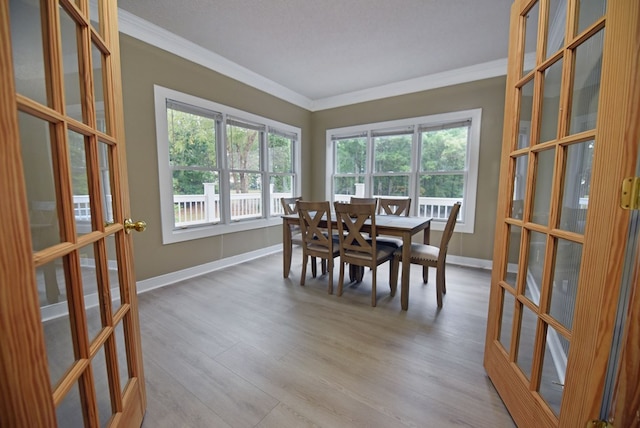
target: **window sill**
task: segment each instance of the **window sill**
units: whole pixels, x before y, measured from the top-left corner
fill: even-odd
[[[252,230],[281,225],[283,220],[279,217],[273,217],[268,219],[247,220],[239,221],[228,224],[219,224],[175,230],[163,231],[163,245],[171,244],[181,242],[239,232]]]

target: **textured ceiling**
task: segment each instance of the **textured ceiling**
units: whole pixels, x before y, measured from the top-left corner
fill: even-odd
[[[509,12],[512,0],[118,0],[120,8],[312,100],[327,98],[503,59],[507,57]]]

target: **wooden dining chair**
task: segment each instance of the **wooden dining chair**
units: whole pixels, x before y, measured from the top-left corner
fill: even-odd
[[[378,208],[377,215],[387,215],[410,216],[411,198],[384,198],[380,197],[382,198],[378,198]]]
[[[385,215],[406,216],[410,215],[411,198],[378,198],[378,215]],[[402,245],[402,239],[390,236],[379,236],[378,239],[379,244],[383,245],[387,245],[398,248]]]
[[[288,198],[284,197],[280,198],[281,205],[283,209],[284,215],[291,215],[298,214],[296,203],[302,199],[302,197],[290,197]],[[299,226],[292,226],[291,229],[291,238],[292,244],[299,246],[303,246],[303,241],[301,233],[301,230]],[[312,277],[316,278],[317,274],[316,258],[312,256]],[[325,274],[326,272],[326,265],[322,262],[322,273]]]
[[[315,265],[315,258],[320,258],[326,261],[326,272],[328,275],[328,293],[333,294],[333,259],[340,254],[340,249],[334,246],[334,241],[332,237],[332,225],[331,221],[326,221],[326,227],[320,227],[320,223],[322,219],[331,219],[330,203],[327,201],[303,201],[299,200],[297,203],[297,210],[300,220],[300,224],[302,239],[303,262],[300,280],[300,285],[305,285],[306,269],[309,257],[312,257],[312,266]]]
[[[437,304],[438,308],[442,308],[442,304],[443,294],[446,294],[446,284],[445,275],[446,257],[449,243],[455,227],[461,203],[457,202],[452,206],[441,240],[439,247],[425,244],[415,243],[411,243],[410,256],[410,263],[421,265],[426,268],[432,267],[436,267],[436,290]],[[393,276],[391,283],[397,283],[399,267],[399,262],[404,262],[402,259],[402,247],[395,250],[391,272]],[[423,282],[427,283],[426,269],[423,272]]]
[[[334,206],[337,220],[340,256],[340,269],[338,289],[338,296],[342,296],[344,283],[345,265],[368,267],[372,270],[372,280],[371,305],[375,307],[377,302],[377,292],[376,288],[377,274],[377,267],[387,261],[392,262],[394,249],[387,246],[378,246],[376,238],[375,204],[350,204],[335,202]],[[390,279],[391,294],[394,295],[397,284],[391,281],[394,275],[390,272]],[[363,227],[368,220],[370,224],[370,234],[363,234]]]

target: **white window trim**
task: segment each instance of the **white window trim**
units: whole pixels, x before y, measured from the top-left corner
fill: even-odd
[[[298,194],[301,189],[301,129],[287,124],[253,114],[208,100],[160,86],[154,84],[154,96],[157,146],[158,150],[158,167],[162,237],[163,244],[168,244],[272,226],[281,225],[282,221],[280,216],[271,216],[268,202],[263,210],[263,218],[252,220],[233,221],[228,218],[217,224],[174,230],[173,194],[172,179],[169,158],[168,128],[166,106],[166,100],[171,99],[195,106],[219,112],[225,116],[229,115],[249,121],[272,127],[282,131],[297,134],[298,138],[294,145],[293,163],[294,179],[293,187]],[[263,183],[263,195],[268,193],[265,189],[269,183]]]
[[[463,212],[463,221],[458,221],[455,228],[455,232],[474,233],[479,159],[480,136],[482,109],[466,110],[383,122],[371,123],[339,128],[330,129],[326,130],[326,160],[325,187],[327,200],[333,201],[333,193],[334,154],[332,136],[339,135],[346,135],[402,126],[435,125],[466,120],[471,120],[471,125],[469,131],[467,180],[465,182]],[[409,194],[412,199],[417,199],[417,182],[419,171],[419,142],[414,136],[412,146],[412,167]],[[373,176],[372,152],[369,146],[367,150],[368,164],[367,177]],[[438,221],[432,221],[431,230],[443,231],[446,222]],[[370,195],[370,182],[368,178],[365,182],[365,195]],[[419,205],[415,203],[412,206],[412,215],[415,215]]]

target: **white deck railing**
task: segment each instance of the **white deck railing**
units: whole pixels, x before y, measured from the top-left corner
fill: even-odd
[[[181,227],[205,223],[215,223],[220,221],[220,198],[218,194],[174,195],[175,227]],[[247,193],[241,194],[233,193],[231,197],[231,218],[235,220],[253,218],[258,218],[262,216],[262,206],[260,193]],[[441,220],[446,220],[453,204],[460,199],[454,198],[431,198],[421,197],[418,201],[417,215],[423,217],[430,217]],[[88,195],[74,195],[74,212],[76,220],[86,222],[91,221],[91,207]],[[291,197],[290,193],[272,193],[270,204],[272,216],[282,215],[283,211],[280,201],[280,197]],[[335,201],[348,202],[352,195],[338,194],[333,197]],[[113,218],[110,196],[107,202],[108,218]]]

